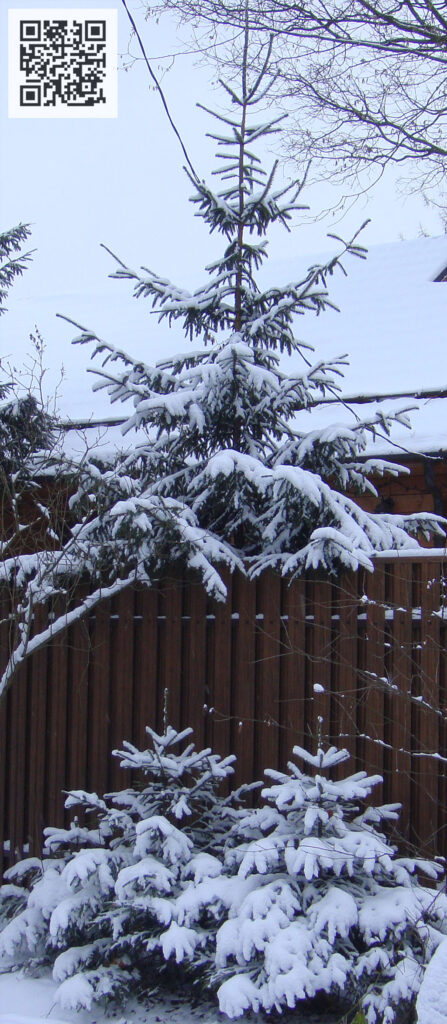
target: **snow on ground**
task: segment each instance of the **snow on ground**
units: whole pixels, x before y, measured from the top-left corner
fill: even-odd
[[[36,978],[25,977],[21,972],[0,975],[0,1024],[40,1024],[44,1021],[51,1024],[112,1024],[168,1024],[215,1024],[228,1020],[220,1012],[207,1005],[193,1008],[176,998],[155,1001],[148,1007],[132,1002],[108,1014],[97,1008],[91,1011],[62,1011],[55,1002],[55,993],[57,986],[49,976]]]
[[[178,997],[155,999],[152,1005],[144,1006],[133,1001],[106,1014],[104,1010],[97,1008],[90,1011],[62,1011],[55,1002],[56,985],[49,974],[45,977],[31,978],[19,972],[0,974],[0,1024],[69,1024],[229,1024],[229,1019],[210,1003],[192,1007]],[[328,1014],[295,1010],[282,1012],[280,1024],[339,1024],[340,1013]],[[266,1024],[269,1016],[252,1012],[240,1020],[252,1024]]]

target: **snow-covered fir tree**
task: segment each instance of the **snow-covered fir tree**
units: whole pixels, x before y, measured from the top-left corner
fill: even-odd
[[[197,881],[221,873],[220,853],[228,833],[238,817],[241,791],[226,797],[218,795],[219,784],[233,772],[233,756],[222,759],[207,749],[198,752],[192,743],[184,744],[193,730],[178,732],[168,725],[160,736],[148,727],[149,747],[141,752],[129,742],[114,753],[122,766],[142,774],[140,785],[102,797],[82,791],[70,792],[65,805],[95,816],[94,825],[81,825],[76,817],[68,829],[45,829],[44,859],[28,858],[7,871],[0,896],[0,968],[19,965],[35,970],[53,963],[53,977],[59,984],[57,998],[64,1008],[89,1008],[93,1001],[127,997],[131,991],[154,989],[174,962],[176,975],[170,974],[170,985],[179,983],[179,962],[194,968],[192,955],[197,945],[206,946],[209,941],[207,928],[193,930],[178,924],[173,913],[175,898],[193,878]]]
[[[84,328],[75,341],[94,344],[94,354],[104,357],[95,388],[105,388],[113,403],[133,399],[134,409],[123,431],[140,430],[134,452],[105,472],[89,463],[78,495],[79,507],[88,518],[84,531],[92,571],[133,575],[148,583],[176,561],[199,572],[209,592],[223,598],[226,590],[216,567],[222,562],[255,576],[271,566],[290,576],[317,567],[331,572],[360,565],[372,569],[372,555],[376,550],[417,546],[416,532],[437,530],[436,517],[428,515],[399,516],[366,513],[347,492],[373,490],[368,475],[398,469],[378,459],[364,459],[365,448],[378,431],[389,432],[394,419],[406,419],[402,413],[304,431],[295,418],[303,410],[311,410],[328,394],[338,393],[343,360],[311,361],[312,351],[293,333],[296,314],[323,312],[330,302],[325,285],[345,254],[365,255],[355,240],[342,247],[342,252],[323,266],[312,266],[301,282],[263,289],[256,283],[256,272],[267,256],[265,234],[275,222],[287,226],[297,205],[301,186],[276,187],[275,170],[264,172],[255,153],[256,143],[277,131],[278,117],[260,124],[256,109],[266,96],[269,51],[262,74],[250,76],[247,38],[239,88],[222,83],[232,108],[228,115],[215,113],[221,191],[215,191],[190,173],[196,214],[226,242],[222,257],[208,267],[208,281],[192,294],[149,270],[133,271],[120,262],[114,277],[134,281],[134,296],[146,298],[173,327],[179,324],[195,345],[184,353],[151,366],[118,349]]]
[[[250,1010],[280,1011],[324,996],[343,1012],[361,1007],[369,1024],[389,1024],[394,1020],[396,1008],[408,1010],[414,1003],[428,961],[447,933],[447,899],[444,893],[420,884],[416,875],[422,872],[435,881],[444,871],[438,863],[398,856],[383,831],[382,822],[397,817],[398,805],[365,808],[365,801],[380,778],[362,772],[334,781],[332,770],[350,757],[347,751],[331,748],[312,754],[297,746],[293,751],[311,775],[290,761],[287,774],[266,770],[272,784],[262,791],[265,805],[245,815],[236,828],[240,842],[227,851],[228,899],[219,878],[218,897],[227,908],[225,919],[217,930],[215,962],[208,966],[212,982],[217,986],[220,1009],[232,1019]],[[187,894],[189,911],[184,920],[191,922],[197,909],[213,899],[212,882]]]
[[[227,597],[220,564],[253,576],[271,566],[290,577],[314,566],[330,572],[362,566],[372,570],[374,551],[418,547],[417,531],[441,533],[440,518],[430,514],[403,516],[366,513],[356,503],[350,492],[372,490],[369,474],[400,470],[381,460],[365,458],[365,447],[377,432],[390,432],[394,419],[405,420],[405,413],[376,414],[369,420],[303,430],[299,414],[337,392],[344,359],[312,362],[312,350],[294,335],[296,315],[322,312],[331,303],[325,285],[347,254],[365,255],[355,239],[323,266],[312,266],[299,283],[261,288],[255,274],[267,256],[265,234],[275,222],[288,227],[299,200],[300,186],[276,187],[274,170],[265,173],[255,152],[256,144],[278,130],[275,117],[261,124],[255,107],[264,103],[268,86],[269,51],[262,74],[251,76],[247,38],[239,88],[222,83],[231,107],[228,117],[217,112],[218,172],[223,186],[217,192],[191,173],[195,211],[224,240],[224,255],[208,268],[208,280],[192,294],[150,271],[135,272],[120,263],[115,276],[133,281],[135,295],[148,298],[158,314],[196,343],[177,357],[151,366],[100,339],[82,326],[78,342],[93,342],[95,354],[104,356],[96,386],[107,390],[112,401],[134,400],[134,412],[125,423],[124,432],[138,428],[134,449],[107,466],[92,457],[82,460],[80,485],[70,504],[70,520],[45,558],[7,558],[0,571],[17,598],[15,640],[0,683],[1,700],[22,661],[101,600],[136,582],[150,585],[175,564],[193,571],[213,597]],[[64,595],[62,614],[56,610],[49,627],[35,635],[34,605]],[[88,597],[74,596],[74,584],[81,578],[92,583]],[[67,614],[67,593],[73,600]]]

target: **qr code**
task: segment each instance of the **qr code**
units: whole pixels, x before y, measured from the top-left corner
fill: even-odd
[[[108,9],[53,9],[18,9],[9,11],[9,117],[117,117],[117,11]]]

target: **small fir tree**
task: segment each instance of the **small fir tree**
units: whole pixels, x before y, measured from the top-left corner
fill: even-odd
[[[288,764],[289,774],[266,770],[273,784],[261,791],[266,805],[245,815],[236,828],[240,841],[225,855],[231,889],[235,877],[246,884],[246,894],[241,900],[241,890],[227,903],[227,917],[217,930],[215,962],[209,970],[212,981],[217,986],[220,1009],[232,1019],[250,1010],[282,1011],[324,996],[342,1011],[361,1007],[369,1024],[391,1024],[397,1010],[413,1006],[428,960],[447,932],[447,899],[445,894],[418,884],[417,871],[435,880],[444,872],[438,863],[398,856],[382,830],[382,822],[396,818],[399,805],[365,808],[364,801],[381,778],[360,772],[335,782],[330,771],[350,757],[348,751],[331,748],[313,755],[296,745],[293,752],[313,773],[308,775],[292,762]]]
[[[195,930],[177,924],[173,914],[175,899],[191,878],[198,880],[221,873],[221,863],[217,856],[238,814],[239,791],[226,798],[218,795],[219,784],[233,772],[233,756],[222,759],[207,749],[197,752],[192,743],[181,749],[192,730],[177,732],[169,725],[161,736],[147,728],[151,746],[142,752],[128,742],[114,753],[122,766],[143,774],[142,785],[103,797],[77,790],[69,794],[65,806],[93,813],[96,820],[92,827],[81,826],[76,817],[69,829],[45,829],[44,861],[32,857],[5,872],[6,883],[0,890],[0,966],[21,965],[33,970],[53,963],[53,977],[59,984],[56,998],[66,1008],[89,1008],[94,1000],[106,1001],[156,987],[164,973],[169,969],[171,956],[193,968],[192,954],[198,944],[207,945],[207,929]]]
[[[298,200],[301,186],[275,187],[275,168],[267,175],[254,151],[257,142],[278,130],[278,117],[263,124],[251,121],[251,113],[266,97],[270,51],[260,74],[250,77],[248,42],[246,38],[240,91],[222,82],[233,109],[228,117],[214,112],[220,127],[216,134],[222,189],[218,193],[189,173],[197,215],[226,240],[223,257],[207,268],[210,280],[192,294],[149,270],[133,271],[120,262],[114,277],[135,281],[134,295],[146,297],[170,324],[180,324],[188,338],[198,339],[199,347],[152,366],[117,349],[83,327],[77,343],[94,343],[94,355],[104,356],[96,387],[106,389],[113,402],[132,399],[135,407],[123,430],[139,428],[141,441],[120,464],[103,473],[90,461],[78,494],[80,512],[89,517],[85,532],[93,572],[134,576],[147,583],[177,561],[199,572],[209,593],[225,598],[225,586],[215,566],[222,562],[255,576],[270,566],[289,576],[316,567],[332,572],[361,565],[371,570],[374,551],[418,545],[409,535],[439,529],[439,520],[430,515],[398,516],[366,513],[345,491],[375,491],[367,476],[399,469],[381,460],[363,458],[366,446],[378,431],[390,432],[393,420],[405,420],[404,414],[376,414],[370,420],[305,431],[296,415],[317,405],[328,394],[336,393],[344,359],[311,362],[309,348],[294,335],[294,315],[312,311],[319,314],[330,304],[325,283],[340,264],[341,256],[310,269],[301,282],[263,289],[256,283],[255,273],[266,258],[265,232],[276,222],[287,227]],[[341,252],[363,256],[365,251],[353,239]],[[287,356],[292,362],[288,374],[284,366]]]

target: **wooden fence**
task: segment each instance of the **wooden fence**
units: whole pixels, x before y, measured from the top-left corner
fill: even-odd
[[[431,557],[378,559],[375,574],[359,572],[331,582],[309,577],[289,585],[271,572],[252,584],[239,575],[228,579],[229,600],[224,605],[208,600],[201,586],[178,580],[165,580],[151,590],[129,590],[105,602],[22,666],[0,715],[0,868],[28,852],[39,852],[43,825],[64,825],[62,790],[82,788],[101,793],[126,786],[130,778],[109,753],[126,739],[145,746],[145,724],[162,728],[164,691],[168,691],[169,721],[175,726],[192,725],[197,746],[209,745],[220,754],[237,754],[236,782],[262,777],[264,767],[285,766],[295,742],[315,750],[319,716],[323,717],[323,736],[352,751],[352,771],[362,768],[383,775],[384,781],[375,791],[375,802],[403,802],[399,831],[405,841],[428,853],[447,854],[447,794],[446,641],[447,619],[443,615],[444,583],[442,558]]]

